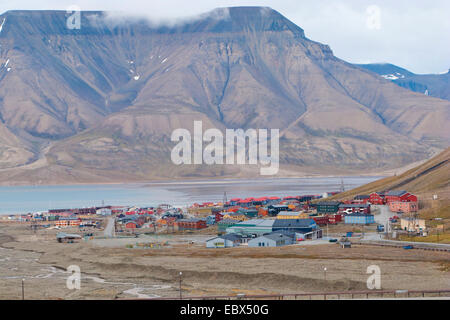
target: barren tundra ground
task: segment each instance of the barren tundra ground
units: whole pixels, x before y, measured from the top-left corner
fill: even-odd
[[[337,244],[315,245],[297,245],[278,248],[258,248],[206,249],[201,241],[209,235],[196,235],[194,244],[189,244],[187,236],[161,237],[161,243],[168,242],[168,246],[164,246],[160,249],[127,249],[124,243],[101,241],[84,241],[73,244],[60,244],[55,241],[55,230],[31,232],[29,226],[14,224],[0,224],[0,299],[21,299],[21,279],[25,278],[25,299],[98,299],[164,297],[178,297],[178,273],[183,272],[182,290],[184,296],[249,294],[317,292],[366,289],[367,267],[376,264],[382,269],[382,289],[450,289],[450,253],[355,245],[349,249],[341,249]],[[69,275],[65,270],[70,265],[80,265],[82,277],[80,290],[67,290],[66,280]],[[322,270],[327,267],[326,281]]]

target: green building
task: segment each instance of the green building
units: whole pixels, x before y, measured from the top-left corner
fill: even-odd
[[[273,229],[273,225],[276,220],[268,219],[254,219],[246,221],[240,222],[226,229],[226,233],[232,233],[239,234],[244,236],[251,235],[261,235],[271,233]]]
[[[338,212],[339,208],[340,202],[336,201],[323,201],[325,202],[320,202],[316,204],[317,213],[320,214],[335,214]]]
[[[218,228],[218,232],[221,233],[225,233],[227,228],[231,227],[239,223],[240,221],[229,219],[225,219],[220,221],[217,223]]]

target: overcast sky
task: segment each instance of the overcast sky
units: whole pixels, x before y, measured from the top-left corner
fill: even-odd
[[[172,19],[195,15],[219,7],[247,5],[258,6],[268,6],[278,11],[305,30],[305,34],[310,39],[330,45],[335,55],[349,62],[358,63],[389,62],[408,69],[416,73],[440,73],[450,69],[450,0],[444,0],[309,0],[200,0],[109,0],[105,1],[85,0],[33,0],[0,0],[0,12],[16,9],[56,9],[65,10],[72,5],[77,5],[83,10],[102,10],[125,11],[132,13],[146,14],[153,19]]]

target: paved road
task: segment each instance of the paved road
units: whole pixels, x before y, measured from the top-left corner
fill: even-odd
[[[384,225],[385,231],[390,231],[388,230],[387,230],[389,222],[389,218],[394,216],[396,214],[389,210],[389,207],[385,205],[372,205],[372,207],[377,208],[379,212],[378,214],[374,215],[374,219],[377,224],[381,224]],[[384,238],[384,233],[372,232],[368,232],[370,233],[364,233],[364,238],[361,240],[376,241],[383,240]]]
[[[109,217],[108,220],[107,224],[104,230],[104,236],[107,237],[114,237],[115,235],[115,218],[113,217]]]
[[[376,215],[374,215],[375,222],[380,223],[378,224],[383,224],[385,227],[386,228],[388,224],[389,220],[389,218],[395,216],[395,213],[394,213],[390,211],[388,206],[386,205],[378,205],[373,207],[378,208],[380,213]]]
[[[437,243],[427,242],[414,242],[410,241],[410,242],[406,241],[390,240],[385,240],[383,239],[379,241],[374,241],[374,243],[381,244],[399,245],[404,246],[411,245],[416,248],[430,248],[445,249],[450,250],[450,244]],[[370,239],[364,238],[363,241],[369,240],[369,242],[374,239]]]

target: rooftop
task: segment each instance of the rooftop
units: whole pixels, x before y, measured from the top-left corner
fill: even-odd
[[[278,213],[278,216],[294,216],[302,214],[302,212],[298,211],[282,211]]]
[[[389,191],[386,195],[387,196],[401,196],[407,193],[407,191],[403,190],[393,190]]]
[[[340,204],[339,207],[354,208],[367,208],[371,206],[368,204]]]
[[[291,239],[292,241],[292,237],[287,235],[288,234],[278,232],[274,232],[272,233],[263,235],[262,237],[268,238],[276,241],[279,240]]]
[[[252,219],[250,220],[238,223],[236,226],[243,227],[249,226],[260,227],[270,227],[274,225],[275,220],[271,219]]]
[[[273,227],[279,227],[286,228],[284,227],[299,228],[309,228],[314,227],[318,224],[312,219],[278,219],[274,221]]]
[[[318,202],[317,205],[334,205],[332,206],[338,205],[341,203],[337,201],[321,201],[323,202]]]

